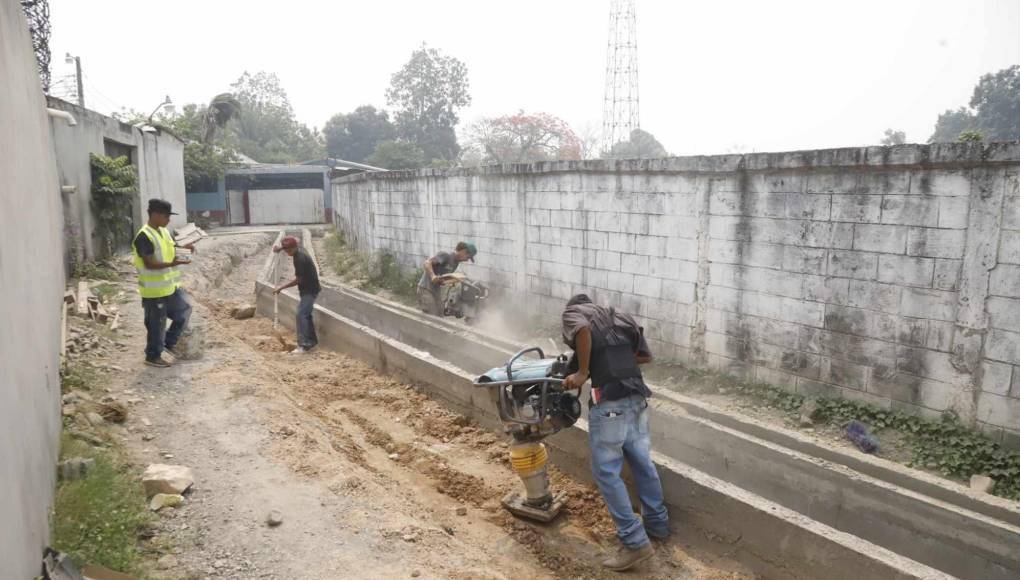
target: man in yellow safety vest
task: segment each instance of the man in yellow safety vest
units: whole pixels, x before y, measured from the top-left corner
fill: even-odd
[[[170,367],[170,363],[161,356],[164,349],[179,358],[174,349],[190,317],[191,307],[186,294],[180,286],[180,272],[176,266],[191,263],[189,259],[177,257],[176,248],[181,247],[194,251],[194,243],[178,247],[167,228],[171,215],[175,215],[169,202],[161,199],[149,199],[148,221],[137,233],[132,245],[134,262],[138,275],[139,292],[142,300],[147,337],[145,352],[145,364],[160,368]],[[168,317],[172,322],[170,328],[165,328]]]

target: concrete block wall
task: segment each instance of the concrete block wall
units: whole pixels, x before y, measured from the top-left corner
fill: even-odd
[[[519,297],[518,307],[529,312],[558,313],[569,296],[579,291],[638,316],[657,355],[778,385],[803,394],[840,395],[931,416],[950,408],[1011,443],[1020,442],[1020,376],[1013,378],[1020,356],[1020,184],[1020,143],[880,147],[637,161],[558,162],[439,171],[391,172],[344,177],[333,181],[335,223],[364,251],[392,251],[402,263],[417,266],[437,249],[451,249],[459,239],[472,239],[479,247],[478,263],[464,268],[471,275]]]

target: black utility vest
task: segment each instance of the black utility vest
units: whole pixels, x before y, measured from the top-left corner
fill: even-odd
[[[641,378],[641,373],[637,361],[632,340],[615,322],[615,308],[610,308],[610,323],[607,328],[601,328],[593,323],[590,327],[592,339],[592,349],[589,372],[593,387],[604,389],[627,378]]]

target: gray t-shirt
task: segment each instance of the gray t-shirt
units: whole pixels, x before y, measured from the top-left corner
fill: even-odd
[[[434,274],[438,276],[452,273],[457,270],[459,263],[455,254],[451,252],[441,251],[430,259]],[[438,289],[440,285],[431,283],[428,272],[424,271],[417,287],[434,290]]]

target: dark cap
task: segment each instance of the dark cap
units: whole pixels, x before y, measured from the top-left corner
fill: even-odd
[[[164,200],[155,198],[149,200],[148,211],[150,213],[157,213],[169,215],[178,215],[177,213],[172,211],[172,207],[170,203]]]

